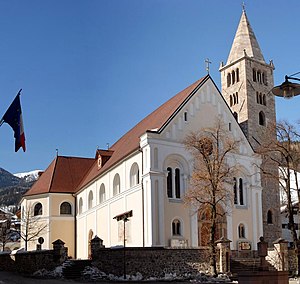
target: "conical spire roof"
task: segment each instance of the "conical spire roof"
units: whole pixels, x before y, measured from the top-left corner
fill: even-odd
[[[229,64],[235,61],[244,56],[246,51],[247,56],[252,57],[257,60],[265,63],[265,61],[260,48],[250,24],[246,14],[245,10],[243,10],[241,18],[238,27],[233,43],[231,49],[227,62]]]

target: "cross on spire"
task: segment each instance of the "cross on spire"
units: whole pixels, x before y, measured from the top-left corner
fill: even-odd
[[[242,2],[242,11],[245,12],[245,2]]]
[[[208,66],[212,63],[208,58],[205,60],[206,66],[206,70],[209,75],[210,66]]]

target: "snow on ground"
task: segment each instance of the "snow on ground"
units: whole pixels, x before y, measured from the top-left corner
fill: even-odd
[[[126,279],[124,279],[124,276],[116,276],[112,274],[107,274],[101,271],[98,268],[89,266],[85,268],[82,274],[82,279],[86,282],[105,281],[112,281],[116,282],[120,281],[127,281],[139,283],[142,282],[151,282],[162,281],[166,282],[177,281],[188,281],[195,284],[200,283],[239,283],[237,282],[231,282],[228,276],[224,274],[219,274],[216,278],[209,275],[204,273],[199,273],[195,278],[188,274],[181,276],[179,276],[174,273],[165,274],[165,276],[160,278],[150,277],[145,279],[142,274],[138,272],[134,275],[126,275]],[[49,271],[45,269],[41,269],[33,274],[33,277],[40,278],[63,278],[63,266],[59,266],[53,270]]]

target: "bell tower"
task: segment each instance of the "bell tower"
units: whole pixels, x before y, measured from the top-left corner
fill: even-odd
[[[226,64],[222,62],[220,67],[222,91],[222,94],[232,111],[234,116],[240,125],[244,133],[254,150],[258,148],[259,144],[268,124],[276,124],[275,102],[274,97],[270,91],[273,87],[273,70],[275,69],[272,61],[266,63],[254,33],[251,27],[244,8],[242,14]],[[261,174],[262,180],[262,200],[263,228],[265,240],[270,243],[281,236],[279,188],[278,182]],[[276,139],[275,132],[272,138]]]

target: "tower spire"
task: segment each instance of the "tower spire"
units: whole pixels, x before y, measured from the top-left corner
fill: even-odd
[[[243,5],[242,14],[240,20],[235,36],[229,55],[227,62],[229,64],[245,56],[246,53],[250,57],[261,62],[265,63],[265,61],[260,48],[258,42],[252,29],[246,14],[244,3]]]

